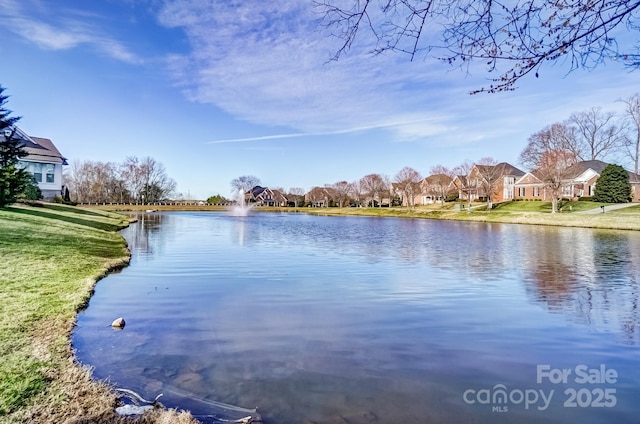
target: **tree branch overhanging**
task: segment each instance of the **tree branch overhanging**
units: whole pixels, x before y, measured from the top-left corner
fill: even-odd
[[[338,59],[354,45],[357,36],[364,31],[370,32],[376,41],[370,52],[377,54],[390,51],[408,54],[412,60],[420,53],[442,60],[455,67],[469,67],[471,62],[484,64],[488,73],[501,72],[498,77],[491,78],[492,84],[471,93],[511,91],[520,79],[531,73],[536,75],[545,62],[569,61],[570,71],[578,69],[593,69],[608,60],[615,60],[632,69],[640,68],[640,43],[622,52],[614,30],[625,29],[632,34],[640,31],[640,3],[636,0],[593,1],[573,0],[521,0],[514,2],[490,0],[480,2],[472,0],[384,0],[348,1],[330,0],[316,1],[316,6],[323,14],[323,22],[342,43],[333,58]]]

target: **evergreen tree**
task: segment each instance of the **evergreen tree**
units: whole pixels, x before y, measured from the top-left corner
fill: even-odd
[[[628,202],[631,198],[631,185],[629,179],[629,174],[621,165],[609,164],[602,172],[596,184],[594,196],[594,201],[606,203],[621,203]]]
[[[29,182],[26,186],[22,191],[22,195],[20,197],[21,200],[32,201],[41,200],[43,196],[41,191],[35,178],[31,175],[29,175]]]
[[[22,142],[20,138],[16,137],[16,129],[15,125],[20,118],[18,117],[11,117],[11,112],[5,106],[9,97],[3,94],[5,89],[0,85],[0,208],[15,202],[17,198],[31,182],[31,175],[26,171],[18,166],[19,159],[28,155],[22,146]]]

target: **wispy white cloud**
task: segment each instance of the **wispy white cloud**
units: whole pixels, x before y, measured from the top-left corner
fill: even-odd
[[[318,15],[311,8],[313,3],[296,0],[227,2],[220,0],[165,0],[159,12],[158,21],[164,26],[182,29],[190,41],[191,53],[169,56],[167,61],[178,83],[191,100],[215,105],[235,116],[253,123],[292,128],[291,134],[231,140],[217,142],[252,141],[299,137],[311,134],[339,134],[343,128],[386,128],[389,141],[422,140],[439,144],[453,143],[458,144],[484,142],[488,140],[517,140],[524,144],[528,135],[556,120],[566,119],[568,103],[592,105],[586,102],[593,98],[589,91],[576,91],[576,75],[572,74],[568,85],[562,79],[567,69],[546,68],[544,78],[521,82],[523,87],[515,93],[469,96],[468,92],[487,84],[482,65],[473,66],[471,77],[462,70],[451,70],[441,62],[425,60],[410,61],[401,55],[371,56],[355,47],[339,61],[326,63],[337,45],[335,40],[322,33]],[[585,77],[581,72],[579,76],[593,86],[598,86],[598,77]],[[621,84],[615,84],[608,92],[619,92]],[[406,123],[386,126],[379,123],[402,121]]]
[[[189,55],[171,55],[169,62],[176,78],[192,101],[214,104],[234,115],[254,123],[287,126],[300,130],[300,134],[338,134],[345,128],[388,128],[392,139],[423,137],[434,133],[436,126],[424,124],[428,121],[444,121],[444,116],[435,108],[418,110],[418,105],[430,101],[435,105],[441,100],[429,91],[429,79],[435,73],[425,64],[410,64],[403,58],[384,56],[362,58],[361,54],[350,55],[338,62],[327,62],[335,45],[331,39],[320,33],[319,18],[311,9],[312,3],[288,0],[276,2],[247,1],[236,4],[212,0],[167,1],[159,16],[159,21],[165,26],[184,29],[193,48]],[[407,121],[407,115],[411,124],[386,125],[385,122]],[[416,66],[425,72],[416,73]],[[440,79],[441,88],[447,88]]]
[[[338,130],[318,132],[307,132],[280,134],[255,137],[217,140],[208,142],[205,144],[215,144],[245,142],[250,142],[291,138],[312,137],[355,133],[368,131],[378,129],[391,129],[403,135],[402,140],[415,138],[417,134],[423,135],[427,133],[436,134],[443,132],[446,127],[431,120],[425,120],[421,120],[391,123],[384,123],[373,125],[350,128]]]
[[[60,7],[32,0],[0,0],[0,25],[24,38],[28,41],[44,49],[55,50],[67,50],[82,46],[88,46],[103,54],[120,61],[134,64],[141,63],[142,59],[130,52],[124,44],[114,39],[101,30],[86,23],[87,15],[84,21],[72,13],[62,13]]]

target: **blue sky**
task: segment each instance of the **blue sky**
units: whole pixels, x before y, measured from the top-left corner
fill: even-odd
[[[7,106],[22,118],[19,126],[30,135],[51,138],[68,160],[122,161],[127,156],[151,156],[163,163],[183,194],[202,199],[217,193],[231,197],[230,180],[241,175],[256,175],[265,186],[310,188],[343,180],[352,181],[372,172],[393,176],[404,166],[412,166],[426,176],[433,165],[455,166],[465,160],[476,160],[486,156],[516,164],[529,135],[576,112],[595,107],[614,111],[622,109],[616,100],[639,91],[639,76],[613,61],[590,71],[568,72],[568,64],[543,67],[538,78],[523,79],[514,93],[469,95],[468,91],[486,85],[488,75],[482,68],[460,71],[439,62],[393,54],[370,56],[365,45],[357,45],[338,62],[327,62],[338,45],[318,24],[311,0],[254,1],[178,0],[0,0],[0,83],[11,97]]]

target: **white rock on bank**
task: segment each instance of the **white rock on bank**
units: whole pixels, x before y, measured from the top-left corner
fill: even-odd
[[[125,406],[117,407],[115,411],[118,415],[125,416],[140,415],[155,408],[151,405],[140,406],[132,405],[123,405]]]

